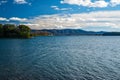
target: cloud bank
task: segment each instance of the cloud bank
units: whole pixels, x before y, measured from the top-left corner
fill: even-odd
[[[21,23],[19,24],[24,24],[30,26],[30,28],[35,29],[63,29],[67,28],[72,29],[83,29],[92,27],[93,28],[104,28],[102,29],[106,28],[119,29],[120,31],[120,11],[98,11],[94,12],[87,13],[71,14],[59,14],[47,15],[43,15],[35,17],[31,19],[21,18],[13,17],[8,19],[4,18],[2,18],[1,16],[0,21],[18,21]]]
[[[84,13],[76,14],[72,14],[64,15],[58,14],[50,15],[46,15],[35,17],[34,18],[29,20],[29,22],[33,24],[38,24],[33,26],[31,24],[31,28],[36,29],[59,29],[70,28],[74,29],[79,28],[83,29],[81,28],[92,27],[100,27],[104,28],[102,27],[116,28],[120,28],[120,11],[100,11],[96,12]]]

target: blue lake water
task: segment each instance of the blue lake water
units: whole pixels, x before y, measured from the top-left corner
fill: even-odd
[[[49,37],[37,37],[30,39],[0,39],[0,80],[120,80],[120,37],[118,36],[53,36]]]

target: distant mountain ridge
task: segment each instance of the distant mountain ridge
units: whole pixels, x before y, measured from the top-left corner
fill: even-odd
[[[95,36],[93,35],[100,36],[120,36],[120,32],[112,32],[98,31],[99,32],[91,31],[87,31],[80,29],[43,29],[41,30],[31,30],[31,33],[35,35],[42,36],[40,35],[45,36],[53,35],[56,36],[68,36],[77,35],[75,36],[80,35],[90,35],[91,37],[91,35]]]
[[[45,29],[41,30],[31,30],[31,33],[40,35],[44,34],[51,35],[61,36],[65,36],[78,35],[102,35],[106,32],[102,32],[101,30],[101,32],[87,31],[80,29]]]

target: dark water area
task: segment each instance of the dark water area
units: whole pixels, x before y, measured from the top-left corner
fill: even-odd
[[[37,37],[30,39],[0,39],[0,80],[120,80],[120,37],[118,36],[52,36],[48,37]]]

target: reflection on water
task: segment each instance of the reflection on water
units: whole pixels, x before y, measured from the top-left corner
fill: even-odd
[[[56,36],[52,37],[38,37],[31,39],[0,39],[0,80],[120,80],[120,37],[101,36],[63,36],[61,37]]]

